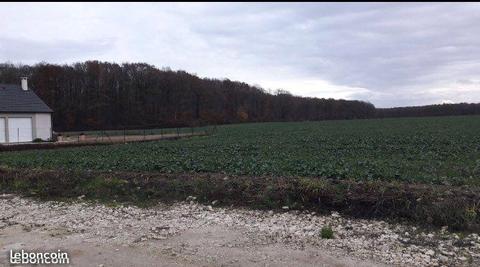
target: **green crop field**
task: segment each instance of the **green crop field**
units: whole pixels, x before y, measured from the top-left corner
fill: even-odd
[[[245,175],[301,176],[367,180],[376,179],[458,184],[480,184],[480,116],[463,116],[461,117],[411,118],[392,119],[307,122],[242,124],[221,126],[215,135],[181,140],[57,149],[53,150],[37,150],[0,153],[0,166],[19,168],[68,169],[116,171],[141,171],[170,173],[185,172],[206,172]]]

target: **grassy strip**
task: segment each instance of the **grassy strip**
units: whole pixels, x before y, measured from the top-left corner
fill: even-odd
[[[196,196],[199,201],[206,202],[217,200],[224,205],[234,205],[265,209],[279,209],[286,205],[291,209],[306,209],[322,212],[337,210],[346,215],[367,218],[379,218],[402,219],[424,225],[442,226],[447,225],[453,230],[480,231],[480,187],[457,187],[438,185],[391,183],[376,181],[363,182],[347,180],[332,180],[313,178],[271,177],[251,177],[247,176],[229,177],[219,174],[167,174],[111,172],[107,173],[80,171],[54,171],[0,168],[0,192],[17,192],[27,195],[33,195],[44,198],[71,198],[85,195],[85,199],[113,200],[141,205],[153,203],[160,200],[164,201],[183,200],[189,196]]]

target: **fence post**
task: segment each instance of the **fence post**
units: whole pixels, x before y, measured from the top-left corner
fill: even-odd
[[[17,142],[20,143],[19,134],[19,128],[17,128]]]
[[[124,143],[126,143],[126,131],[125,127],[123,131],[124,139]]]

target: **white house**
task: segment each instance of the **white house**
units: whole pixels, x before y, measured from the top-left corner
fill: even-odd
[[[19,143],[30,142],[36,139],[48,140],[52,138],[52,123],[51,116],[53,111],[28,87],[28,83],[26,78],[21,78],[21,85],[9,84],[0,84],[0,143]]]

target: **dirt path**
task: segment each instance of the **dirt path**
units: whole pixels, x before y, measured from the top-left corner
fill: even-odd
[[[7,264],[10,250],[18,251],[22,249],[29,251],[41,250],[46,252],[60,250],[69,252],[71,263],[76,266],[293,266],[383,266],[389,264],[408,266],[478,266],[480,255],[480,238],[474,234],[459,239],[449,232],[425,232],[410,226],[389,224],[383,221],[365,220],[352,220],[336,214],[321,216],[312,213],[291,211],[279,213],[228,208],[220,208],[184,202],[171,205],[160,204],[152,208],[144,209],[128,206],[108,206],[80,201],[73,203],[43,202],[12,196],[0,197],[0,265]],[[319,230],[326,225],[331,225],[336,239],[321,239]]]
[[[83,140],[79,140],[78,136],[74,137],[66,137],[64,140],[55,142],[43,142],[37,143],[33,142],[25,143],[14,143],[2,144],[0,147],[0,152],[5,151],[34,150],[32,149],[53,149],[69,147],[74,147],[96,145],[101,145],[122,144],[136,142],[144,142],[166,140],[173,140],[198,136],[204,136],[208,133],[192,133],[173,134],[151,135],[144,136],[140,135],[114,136],[101,138],[102,137],[88,136]]]
[[[101,242],[97,240],[85,241],[79,234],[69,234],[60,228],[55,231],[38,229],[29,231],[25,231],[20,225],[8,227],[1,232],[0,239],[2,243],[1,248],[0,263],[7,263],[9,250],[18,251],[22,249],[29,250],[56,251],[60,249],[69,253],[72,265],[77,266],[135,266],[287,266],[299,265],[304,266],[379,266],[371,262],[354,260],[347,256],[339,258],[331,255],[327,252],[313,247],[305,247],[301,249],[292,248],[281,244],[253,244],[253,240],[243,235],[241,231],[229,229],[217,226],[208,226],[186,231],[174,237],[165,240],[147,241],[141,244],[117,245],[113,242]]]

